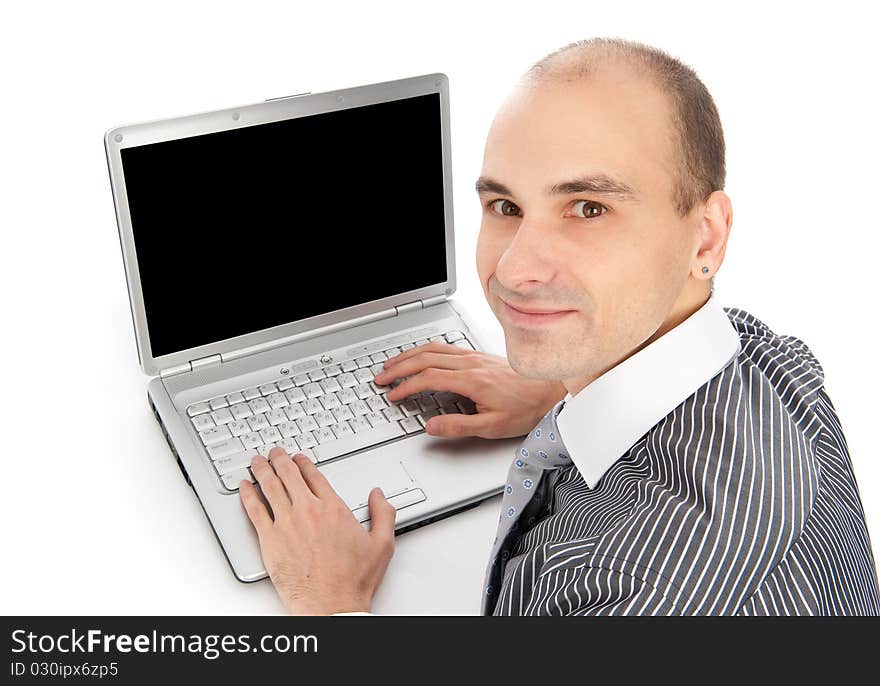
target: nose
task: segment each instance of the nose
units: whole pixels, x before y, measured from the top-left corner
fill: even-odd
[[[554,248],[550,232],[538,222],[524,219],[519,225],[502,255],[496,267],[495,276],[504,287],[510,290],[520,291],[524,288],[551,281],[556,270],[552,253]]]

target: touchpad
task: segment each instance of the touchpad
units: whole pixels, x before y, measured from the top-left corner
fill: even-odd
[[[340,496],[352,510],[367,505],[370,491],[376,486],[380,487],[387,498],[418,486],[406,470],[402,462],[387,462],[379,463],[363,460],[363,465],[356,462],[332,463],[319,468]]]

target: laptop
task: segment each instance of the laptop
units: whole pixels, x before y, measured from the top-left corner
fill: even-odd
[[[423,392],[393,403],[384,394],[403,379],[381,387],[372,380],[388,357],[435,340],[470,350],[483,350],[452,298],[456,286],[453,226],[448,79],[440,73],[327,92],[299,94],[235,108],[115,128],[105,134],[106,151],[141,370],[153,377],[146,388],[149,404],[185,479],[198,499],[237,579],[249,583],[266,577],[256,535],[236,493],[240,479],[254,480],[248,466],[254,453],[266,455],[274,445],[311,457],[364,527],[369,527],[368,493],[377,484],[396,509],[397,534],[464,510],[501,491],[518,439],[443,438],[427,435],[424,423],[435,414],[477,411],[472,400],[443,390]]]

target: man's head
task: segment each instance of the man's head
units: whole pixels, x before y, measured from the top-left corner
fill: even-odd
[[[626,41],[594,40],[571,44],[545,57],[528,71],[496,115],[487,139],[481,176],[476,185],[484,209],[476,261],[486,297],[505,330],[508,359],[515,370],[528,377],[563,380],[572,393],[673,326],[706,300],[713,276],[723,260],[731,219],[730,203],[724,192],[724,144],[720,122],[712,98],[691,69],[656,49]],[[524,317],[507,305],[526,311],[567,311],[562,314]]]

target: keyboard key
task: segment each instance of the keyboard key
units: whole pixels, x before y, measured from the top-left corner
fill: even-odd
[[[208,453],[215,462],[220,458],[237,453],[244,450],[241,440],[237,438],[230,437],[224,440],[207,447]]]
[[[374,377],[384,371],[384,366],[382,363],[378,363],[371,366],[370,370]]]
[[[431,395],[418,395],[417,401],[423,412],[429,410],[434,409],[438,407],[437,403]]]
[[[388,356],[383,352],[376,352],[369,357],[375,363],[381,363],[387,360]]]
[[[357,385],[358,381],[354,375],[350,373],[346,372],[339,375],[336,380],[342,388],[349,388],[353,387]]]
[[[324,371],[327,376],[330,377],[338,375],[342,373],[342,368],[338,365],[331,365],[324,368]]]
[[[272,408],[265,399],[261,398],[257,398],[247,403],[254,415],[257,415],[268,411]]]
[[[464,338],[464,334],[460,331],[456,331],[446,332],[445,337],[446,341],[450,343],[454,343],[455,341],[460,340]]]
[[[357,382],[362,383],[366,383],[372,380],[375,375],[367,368],[359,369],[354,372],[354,376]]]
[[[258,414],[251,417],[246,420],[250,427],[252,432],[258,432],[270,426],[270,425],[265,414]]]
[[[474,350],[474,347],[465,339],[457,341],[453,344],[464,349],[470,350]]]
[[[289,403],[286,397],[283,393],[277,392],[266,397],[266,400],[269,404],[272,409],[277,409],[282,408],[288,405]]]
[[[214,465],[221,477],[245,469],[249,466],[254,455],[258,452],[252,448],[247,450],[238,450],[221,457],[214,461]]]
[[[357,433],[366,430],[372,429],[372,426],[366,418],[362,416],[357,416],[348,421],[352,429]]]
[[[312,381],[318,381],[322,379],[326,378],[326,374],[324,370],[319,368],[311,371],[307,374]]]
[[[393,347],[389,349],[384,351],[387,357],[390,358],[400,354],[401,350],[399,347]]]
[[[405,434],[404,430],[398,422],[390,423],[383,421],[383,424],[371,429],[360,431],[351,436],[334,440],[326,444],[315,446],[314,451],[319,463],[337,457],[374,445],[378,444]]]
[[[331,410],[342,405],[335,393],[330,393],[325,395],[320,398],[320,402],[325,410]]]
[[[358,399],[354,401],[348,405],[349,408],[355,416],[362,416],[367,414],[371,411],[370,409],[363,400]]]
[[[292,438],[300,434],[301,431],[295,421],[286,421],[277,425],[276,427],[284,438]]]
[[[259,446],[256,450],[259,454],[267,458],[268,458],[272,448],[277,445],[274,443],[266,443],[266,444]]]
[[[296,386],[302,386],[307,384],[311,381],[307,374],[300,374],[295,376],[293,380]]]
[[[418,414],[422,411],[415,399],[409,398],[403,401],[400,406],[405,416],[410,417]]]
[[[284,378],[276,382],[278,389],[283,392],[288,390],[294,387],[292,380],[288,378]]]
[[[299,447],[303,451],[314,448],[318,443],[310,430],[302,434],[295,439]]]
[[[242,420],[247,418],[253,415],[252,411],[248,405],[244,403],[237,403],[239,404],[232,405],[229,409],[233,416],[237,420]]]
[[[357,363],[353,360],[347,360],[342,363],[341,367],[343,372],[351,372],[357,369],[358,367]]]
[[[318,425],[314,418],[310,416],[307,416],[300,419],[296,420],[297,424],[299,427],[302,434],[308,433],[318,428]]]
[[[231,406],[238,403],[245,403],[245,398],[241,392],[234,392],[227,395],[226,399],[230,407]]]
[[[276,426],[281,423],[288,419],[286,414],[283,409],[274,409],[269,411],[266,415],[267,420],[271,426]]]
[[[310,383],[303,387],[303,390],[308,398],[316,398],[324,393],[323,389],[321,387],[318,383]]]
[[[401,351],[405,351],[413,348],[416,346],[412,343],[408,343],[401,346]]]
[[[446,342],[446,339],[441,335],[436,335],[429,338],[430,343],[431,342]]]
[[[254,483],[255,479],[247,467],[235,470],[221,477],[222,482],[227,489],[233,491],[238,490],[240,481],[245,480]]]
[[[325,393],[330,393],[335,392],[341,390],[341,386],[337,379],[331,377],[323,380],[319,384]]]
[[[212,412],[211,415],[214,421],[218,426],[230,423],[235,420],[228,408],[222,408]]]
[[[210,406],[212,410],[216,410],[228,407],[228,403],[225,397],[219,397],[213,399],[209,401]]]
[[[354,432],[347,422],[341,422],[333,424],[329,427],[337,438],[343,438],[354,434]]]
[[[333,431],[327,426],[322,426],[313,432],[313,434],[319,445],[336,440],[336,437]]]
[[[380,395],[372,395],[374,396],[366,397],[365,401],[369,408],[374,411],[380,411],[389,406],[386,402],[384,397]]]
[[[210,414],[202,414],[193,417],[192,422],[197,431],[203,431],[215,427],[215,423]]]
[[[422,426],[418,420],[413,416],[408,416],[399,422],[404,429],[407,433],[413,433],[422,430]]]
[[[381,411],[389,421],[393,421],[400,420],[404,418],[403,414],[397,406],[392,406]]]
[[[259,386],[259,390],[262,396],[268,396],[274,393],[278,392],[277,386],[272,382]]]
[[[202,441],[205,446],[212,446],[220,443],[232,437],[231,433],[226,426],[220,426],[199,432],[199,435]]]
[[[419,346],[424,345],[428,343],[428,340],[423,338],[416,341],[415,342],[415,347]]]
[[[361,383],[353,389],[358,398],[362,400],[369,397],[375,395],[374,391],[368,383]]]
[[[277,446],[281,448],[291,456],[299,452],[299,448],[296,442],[293,438],[285,438],[277,442]]]
[[[461,413],[466,414],[474,414],[478,412],[473,401],[468,398],[464,398],[456,402],[458,406]]]
[[[387,393],[387,391],[391,389],[391,385],[379,385],[372,381],[371,380],[370,386],[374,393],[379,395]]]
[[[286,391],[284,394],[290,404],[301,402],[306,399],[306,396],[302,389],[298,387],[296,387]]]
[[[199,402],[201,403],[196,403],[190,406],[187,410],[188,415],[192,417],[201,414],[206,413],[210,411],[210,405],[206,402]]]
[[[264,429],[259,432],[261,437],[265,443],[270,443],[282,440],[283,437],[276,427],[272,426]]]
[[[363,357],[357,358],[355,362],[356,362],[359,368],[370,367],[373,363],[370,357],[365,356]]]
[[[341,404],[346,405],[358,399],[354,391],[350,388],[344,388],[336,394],[337,397]]]
[[[294,403],[283,409],[285,412],[289,420],[295,420],[307,415],[300,403]]]
[[[255,388],[249,388],[242,391],[242,393],[246,401],[249,401],[261,397],[259,389]]]
[[[310,399],[300,404],[308,415],[313,415],[318,412],[323,410],[323,407],[317,399]]]
[[[314,414],[314,419],[317,423],[319,427],[327,427],[334,423],[337,421],[332,413],[328,411],[322,411]]]
[[[240,439],[245,449],[249,449],[258,447],[262,444],[262,440],[258,433],[254,432],[250,432],[252,433],[247,433],[241,436]]]
[[[334,416],[338,422],[343,422],[350,419],[354,418],[353,412],[346,405],[341,405],[341,406],[332,410]]]
[[[232,422],[227,425],[233,437],[239,437],[245,434],[250,432],[250,428],[246,421],[241,420],[237,420]]]
[[[384,424],[388,423],[384,415],[381,412],[373,411],[368,413],[365,417],[373,427]]]

